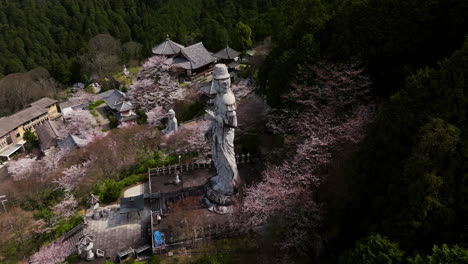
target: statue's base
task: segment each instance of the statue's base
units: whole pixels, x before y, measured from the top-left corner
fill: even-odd
[[[209,183],[204,186],[205,194],[201,201],[203,207],[208,209],[209,210],[220,214],[233,213],[234,207],[233,208],[234,201],[234,197],[235,196],[222,194],[213,190],[209,184]]]

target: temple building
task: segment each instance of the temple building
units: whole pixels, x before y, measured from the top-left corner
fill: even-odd
[[[167,56],[172,56],[178,54],[184,47],[184,46],[173,41],[169,39],[168,35],[166,39],[166,40],[158,45],[152,48],[152,52],[154,55]]]
[[[217,59],[213,54],[206,49],[202,42],[200,42],[188,47],[182,48],[178,54],[172,57],[165,61],[165,64],[170,65],[171,71],[185,71],[187,76],[191,76],[196,73],[201,72],[210,68]]]
[[[214,56],[219,59],[227,62],[231,62],[239,59],[239,57],[241,53],[233,49],[228,46],[226,46],[226,47],[215,53]]]
[[[100,94],[96,96],[97,101],[101,99],[106,103],[109,113],[110,111],[119,122],[123,122],[135,120],[139,116],[134,112],[135,106],[129,101],[124,93],[118,90],[110,90]]]
[[[20,150],[26,142],[23,140],[23,136],[26,131],[29,130],[36,133],[36,128],[49,120],[57,120],[63,116],[59,112],[58,101],[45,97],[33,103],[27,108],[10,116],[0,118],[0,160],[10,160],[12,156]]]
[[[219,59],[218,63],[222,63],[226,64],[229,69],[230,70],[234,69],[238,66],[240,65],[241,59],[240,57],[241,53],[233,49],[228,46],[226,46],[226,47],[215,53],[214,56]]]

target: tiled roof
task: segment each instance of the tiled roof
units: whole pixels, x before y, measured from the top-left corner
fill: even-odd
[[[45,114],[47,114],[48,110],[47,108],[36,106],[32,106],[28,108],[21,111],[10,116],[0,118],[0,136],[3,136],[13,130],[25,123],[36,118]]]
[[[96,101],[99,100],[103,99],[107,97],[113,93],[115,91],[113,90],[109,90],[104,92],[103,92],[96,95],[95,98]]]
[[[104,102],[112,109],[118,110],[119,105],[123,104],[126,99],[126,97],[124,93],[120,91],[116,90],[113,90],[113,91],[108,97],[104,98]]]
[[[69,136],[62,140],[58,143],[60,148],[69,150],[72,149],[76,149],[74,148],[85,146],[87,143],[88,142],[84,139],[82,139],[77,136],[73,135],[69,135]]]
[[[116,110],[120,112],[124,112],[134,109],[134,106],[130,103],[132,102],[127,102],[125,101],[120,104],[119,104],[115,107],[115,111]]]
[[[165,41],[154,47],[153,46],[152,52],[153,54],[160,55],[174,55],[180,52],[180,50],[184,48],[184,46],[175,42],[174,42],[168,38]]]
[[[33,103],[31,103],[31,106],[36,106],[43,107],[43,108],[51,106],[53,104],[57,103],[58,101],[51,99],[47,97],[45,97]]]
[[[45,97],[35,102],[31,103],[31,106],[12,115],[5,117],[0,118],[0,137],[5,135],[23,124],[45,114],[47,114],[49,106],[56,103],[58,101]]]
[[[233,49],[228,46],[226,47],[214,54],[215,57],[222,59],[233,59],[239,56],[241,53]]]
[[[209,64],[217,60],[217,58],[212,55],[212,53],[207,50],[204,46],[202,42],[193,45],[182,49],[179,55],[172,58],[168,60],[169,64],[173,64],[171,66],[187,69],[194,70]]]
[[[48,120],[36,128],[37,135],[38,135],[42,150],[43,149],[44,150],[56,145],[57,143],[57,139],[60,135],[59,131],[60,121],[52,121]]]

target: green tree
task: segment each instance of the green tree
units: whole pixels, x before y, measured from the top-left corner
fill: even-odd
[[[401,263],[402,259],[403,259],[404,251],[400,249],[398,243],[392,242],[387,238],[383,237],[379,234],[375,235],[371,235],[357,242],[354,248],[346,253],[344,256],[340,257],[340,263],[345,264],[394,264]]]
[[[397,242],[408,250],[428,250],[433,244],[450,243],[460,243],[468,234],[464,225],[468,211],[466,203],[468,166],[467,165],[468,128],[466,124],[468,104],[466,79],[468,79],[468,40],[463,47],[448,59],[441,62],[438,69],[424,68],[408,78],[405,88],[393,97],[369,127],[366,137],[355,157],[352,173],[354,197],[347,206],[355,209],[344,217],[350,225],[343,229],[352,228],[356,234],[370,232],[380,232],[396,238]]]
[[[38,142],[38,138],[37,137],[32,131],[28,130],[27,129],[23,135],[23,141],[24,139],[27,143],[32,144],[36,144]]]
[[[462,248],[458,245],[450,246],[444,244],[440,247],[435,244],[432,249],[432,254],[427,256],[422,256],[418,254],[415,257],[407,259],[409,264],[450,264],[455,263],[460,264],[464,264],[468,263],[468,249]]]
[[[283,102],[282,97],[285,93],[291,89],[291,84],[296,81],[296,75],[298,71],[298,65],[304,65],[311,66],[317,63],[320,56],[320,49],[315,36],[325,27],[326,23],[330,18],[329,10],[326,7],[320,0],[313,0],[309,1],[301,0],[288,0],[281,4],[283,8],[278,8],[273,15],[278,22],[277,29],[273,35],[274,46],[261,67],[258,75],[260,87],[259,91],[266,96],[267,101],[270,105],[277,106],[282,106]]]
[[[234,27],[231,39],[233,44],[233,47],[243,52],[252,47],[253,44],[252,39],[252,30],[249,25],[245,24],[241,22],[238,22]]]

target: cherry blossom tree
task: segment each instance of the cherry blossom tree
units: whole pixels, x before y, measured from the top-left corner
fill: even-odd
[[[68,102],[72,103],[72,105],[76,105],[86,103],[90,103],[95,101],[95,95],[87,92],[83,91],[80,90],[67,99]]]
[[[165,143],[168,148],[174,151],[179,153],[186,152],[197,153],[195,162],[206,162],[207,159],[210,152],[210,147],[207,142],[204,136],[209,127],[210,122],[206,120],[198,120],[179,127],[177,131],[172,133],[165,138]]]
[[[65,156],[67,152],[67,150],[63,150],[54,148],[51,148],[45,151],[44,152],[44,156],[42,160],[45,166],[48,170],[54,170],[58,168],[60,163]]]
[[[16,181],[25,179],[29,178],[33,176],[35,172],[42,171],[44,169],[41,163],[41,161],[37,160],[36,157],[24,157],[26,158],[21,158],[17,160],[13,160],[9,163],[8,168],[8,172],[12,177],[12,179]]]
[[[164,64],[165,59],[164,57],[154,56],[146,61],[139,73],[137,78],[129,88],[127,95],[133,104],[141,108],[148,116],[148,120],[153,126],[158,125],[161,119],[165,117],[168,110],[174,107],[177,101],[182,101],[186,100],[191,101],[198,99],[200,96],[198,89],[192,85],[181,87],[175,79],[168,73],[168,66]]]
[[[85,162],[80,164],[74,165],[62,171],[63,176],[58,179],[57,182],[64,190],[69,191],[73,190],[80,182],[80,181],[86,174],[91,164],[91,160],[89,160]]]
[[[251,79],[244,79],[240,78],[238,82],[232,85],[231,88],[236,97],[236,101],[241,101],[254,92],[255,88],[255,87]]]
[[[147,120],[148,124],[154,127],[161,125],[161,122],[164,117],[166,117],[167,113],[161,106],[157,105],[155,107],[146,113],[147,117]]]
[[[321,246],[319,229],[321,222],[321,205],[315,202],[312,195],[326,176],[326,170],[333,158],[333,154],[337,152],[344,146],[356,143],[362,138],[364,127],[373,115],[373,105],[369,100],[368,92],[370,83],[368,79],[356,65],[325,63],[316,67],[305,69],[300,73],[306,79],[312,80],[315,73],[315,85],[309,85],[307,81],[294,85],[294,90],[287,95],[284,100],[297,108],[281,109],[276,109],[276,113],[269,126],[272,131],[286,135],[286,143],[290,148],[287,158],[280,166],[269,166],[263,173],[262,181],[255,185],[246,188],[243,207],[245,220],[252,226],[265,224],[273,217],[281,216],[286,231],[281,245],[284,249],[293,250],[297,253],[306,254],[309,249],[313,247],[318,250]]]
[[[137,125],[136,122],[130,121],[132,122],[121,122],[118,126],[119,129],[132,127],[133,126]]]
[[[76,135],[83,139],[87,144],[93,141],[94,139],[105,136],[106,133],[102,132],[99,125],[98,125],[96,120],[88,111],[84,110],[77,110],[69,113],[66,120],[67,122],[66,127],[61,131],[63,135]]]
[[[34,264],[49,264],[62,263],[68,255],[69,256],[72,252],[72,246],[69,241],[60,242],[56,240],[56,242],[48,245],[42,248],[30,258],[29,263]]]
[[[75,214],[75,210],[78,206],[78,203],[73,195],[74,194],[67,194],[64,200],[54,206],[52,211],[57,215],[64,218],[68,218],[74,215]]]

